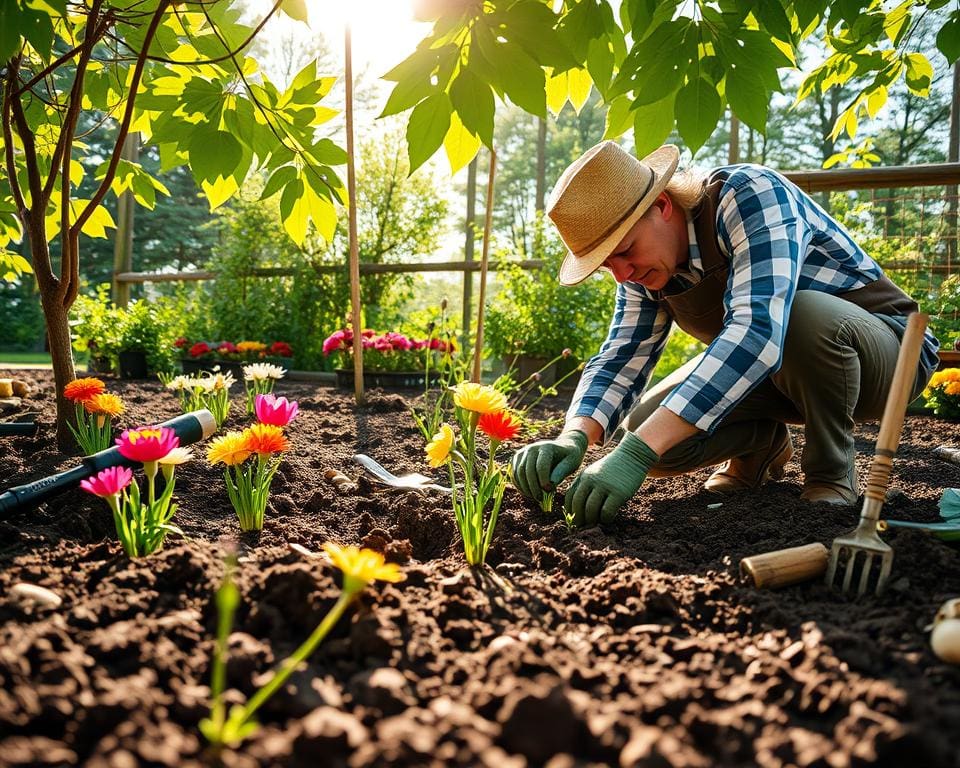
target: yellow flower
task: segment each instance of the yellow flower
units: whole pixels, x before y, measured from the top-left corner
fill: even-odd
[[[505,409],[507,404],[506,396],[491,386],[472,382],[461,382],[454,388],[454,401],[457,406],[480,414],[496,413]]]
[[[252,452],[247,446],[245,434],[236,431],[232,431],[213,440],[207,452],[207,459],[211,466],[221,462],[228,466],[238,465],[247,459]]]
[[[945,394],[953,396],[960,395],[960,381],[950,381],[945,385],[944,390]]]
[[[95,414],[103,414],[109,416],[115,416],[124,412],[124,405],[121,399],[116,395],[104,392],[92,396],[82,403],[84,408],[88,413]]]
[[[268,347],[264,343],[256,341],[241,341],[236,346],[238,352],[256,352],[265,350]]]
[[[335,567],[344,574],[344,592],[357,593],[374,581],[378,580],[394,583],[406,579],[397,564],[385,562],[383,555],[370,549],[360,549],[352,545],[343,547],[332,542],[325,542],[322,547]]]
[[[432,467],[438,467],[447,461],[454,444],[454,431],[448,424],[442,424],[438,432],[427,445],[425,451],[427,455],[429,465]]]

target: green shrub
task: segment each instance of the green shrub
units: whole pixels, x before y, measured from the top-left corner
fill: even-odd
[[[115,307],[110,298],[110,285],[105,283],[98,286],[94,296],[79,295],[71,310],[71,326],[74,349],[79,352],[89,351],[91,356],[107,358],[115,368],[119,352],[141,350],[146,354],[148,368],[153,373],[173,371],[176,367],[177,353],[172,343],[183,329],[184,302],[176,298],[166,297],[131,302],[126,308]]]
[[[552,358],[569,348],[577,358],[584,359],[595,353],[606,336],[614,303],[615,283],[599,274],[576,286],[561,286],[556,276],[566,251],[561,241],[551,230],[547,232],[539,218],[532,254],[519,254],[520,258],[542,259],[545,267],[528,271],[506,263],[517,258],[517,254],[501,253],[498,274],[500,289],[493,299],[485,320],[484,343],[490,355],[507,360],[519,353],[534,356]]]

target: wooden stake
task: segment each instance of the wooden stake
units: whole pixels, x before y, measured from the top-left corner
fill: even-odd
[[[475,342],[473,374],[473,381],[479,384],[481,376],[481,367],[483,347],[483,326],[485,310],[485,300],[488,265],[489,245],[491,234],[494,184],[496,165],[496,154],[494,150],[490,149],[488,178],[480,274],[478,299],[477,330]]]
[[[349,240],[349,266],[351,289],[355,398],[357,404],[363,404],[365,400],[363,382],[363,356],[361,340],[362,324],[361,315],[359,258],[357,228],[355,166],[353,112],[353,84],[350,24],[346,24],[344,30],[345,74],[345,108],[347,151],[347,169]]]

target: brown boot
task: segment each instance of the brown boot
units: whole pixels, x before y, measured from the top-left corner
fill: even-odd
[[[728,460],[710,476],[704,485],[705,489],[714,493],[726,495],[758,487],[770,479],[780,480],[784,475],[784,467],[793,455],[794,451],[788,428],[784,423],[777,423],[771,443],[768,447]]]
[[[825,503],[840,506],[851,506],[857,504],[858,494],[843,485],[829,482],[805,482],[801,496],[802,500],[813,503]]]

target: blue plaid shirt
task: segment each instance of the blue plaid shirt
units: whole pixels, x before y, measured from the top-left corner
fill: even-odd
[[[780,368],[790,309],[797,290],[815,290],[835,294],[860,288],[880,278],[883,272],[840,225],[798,187],[773,170],[753,165],[733,165],[719,169],[728,174],[720,189],[716,228],[720,249],[731,263],[724,303],[724,327],[693,372],[667,396],[662,405],[700,429],[709,432],[762,380]],[[607,440],[638,399],[666,343],[673,321],[652,293],[637,282],[619,284],[608,338],[587,365],[566,417],[589,416],[602,426]],[[693,285],[704,274],[692,220],[688,215],[689,258],[686,270],[675,277]],[[928,330],[920,361],[929,370],[936,369],[938,343]],[[905,318],[893,319],[905,328]]]

